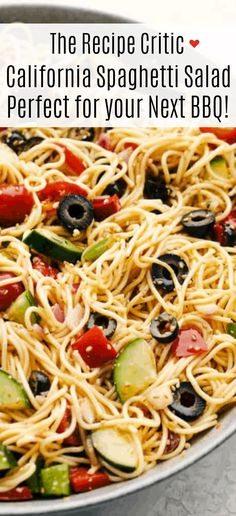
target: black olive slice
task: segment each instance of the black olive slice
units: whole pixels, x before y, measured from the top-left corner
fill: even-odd
[[[151,272],[153,283],[156,288],[163,288],[165,291],[170,292],[174,290],[175,286],[173,281],[171,275],[165,266],[160,265],[154,263],[151,268]],[[186,263],[182,258],[177,255],[168,253],[162,255],[158,257],[159,260],[169,265],[173,270],[176,276],[179,283],[182,284],[184,281],[189,271],[188,267]]]
[[[229,224],[231,223],[226,223],[223,225],[224,231],[224,235],[225,245],[231,247],[236,245],[236,231],[234,227]]]
[[[47,375],[41,371],[35,370],[31,373],[29,381],[29,385],[34,395],[38,395],[49,390],[51,385],[50,381]]]
[[[157,317],[153,319],[150,325],[150,332],[153,337],[154,338],[161,343],[169,343],[173,341],[178,336],[179,328],[177,320],[175,317],[167,313],[162,313]]]
[[[199,396],[193,388],[190,382],[181,382],[179,388],[176,389],[173,396],[173,403],[169,406],[170,410],[174,412],[177,416],[187,421],[193,421],[201,416],[206,406],[206,402],[203,398]]]
[[[81,141],[93,141],[95,136],[95,129],[92,127],[82,127],[78,128],[72,128],[69,132],[68,137],[74,139]]]
[[[163,201],[163,202],[167,202],[170,194],[170,190],[166,185],[165,181],[164,180],[157,177],[157,178],[153,176],[148,176],[146,179],[144,187],[144,194],[146,198],[151,199],[159,199]]]
[[[104,335],[108,338],[112,337],[117,327],[117,323],[116,320],[107,317],[97,312],[91,314],[87,324],[87,328],[90,329],[95,325],[102,328]]]
[[[120,199],[124,194],[127,186],[127,185],[125,181],[121,178],[115,182],[108,185],[107,186],[104,191],[103,194],[103,195],[107,195],[111,196],[116,194]]]
[[[39,144],[45,139],[39,136],[34,136],[26,140],[23,146],[23,150],[20,152],[26,151]]]
[[[15,131],[14,131],[6,138],[5,142],[16,154],[20,154],[23,150],[26,142],[27,141],[25,137],[21,132]]]
[[[215,223],[215,214],[210,210],[200,209],[189,212],[182,217],[181,221],[187,233],[195,237],[204,237],[212,228]]]
[[[66,228],[71,231],[76,230],[74,229],[82,230],[86,229],[93,221],[93,208],[92,204],[89,200],[82,196],[78,195],[68,195],[63,198],[59,203],[57,211],[58,218],[61,224]]]

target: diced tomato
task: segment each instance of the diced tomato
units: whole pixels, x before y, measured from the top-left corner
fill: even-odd
[[[2,286],[1,285],[1,281],[9,279],[16,277],[15,274],[2,272],[1,274],[0,272],[0,311],[6,310],[19,295],[24,292],[24,287],[22,283],[18,282]]]
[[[98,326],[94,326],[81,336],[72,346],[73,350],[78,350],[85,363],[92,368],[96,367],[100,367],[108,361],[113,360],[117,356],[117,352]]]
[[[65,161],[66,165],[68,165],[73,173],[78,176],[86,169],[86,167],[83,163],[80,158],[79,158],[69,149],[63,145],[60,146],[64,149],[65,155]]]
[[[125,142],[124,145],[124,149],[132,148],[134,151],[138,146],[138,144],[133,142]]]
[[[112,150],[111,147],[109,136],[105,133],[101,133],[97,142],[96,143],[106,150],[110,151]]]
[[[100,197],[93,199],[92,204],[93,204],[94,216],[97,221],[101,221],[115,213],[119,211],[121,207],[119,199],[117,195],[116,194],[112,196]]]
[[[80,286],[80,282],[77,282],[72,284],[72,289],[75,294],[78,290]]]
[[[143,403],[139,402],[138,404],[138,408],[140,408],[142,410],[144,417],[149,418],[151,417],[151,412],[149,410]]]
[[[32,193],[30,192],[22,185],[15,186],[2,184],[0,187],[0,224],[5,226],[19,223],[23,222],[26,216],[30,214],[31,211],[34,204]]]
[[[177,338],[173,341],[172,346],[172,350],[173,354],[177,357],[187,357],[192,355],[204,353],[208,349],[205,341],[199,329],[193,326],[191,327],[187,327],[180,330]]]
[[[63,433],[66,431],[70,424],[71,418],[71,410],[69,405],[68,404],[64,415],[57,430],[58,433]],[[67,446],[79,446],[81,445],[81,441],[77,430],[75,430],[70,436],[64,439],[63,443]]]
[[[173,452],[177,448],[179,444],[180,438],[179,434],[177,434],[169,430],[168,431],[168,438],[166,446],[164,452],[164,454],[169,454]]]
[[[42,205],[43,212],[45,212],[48,217],[55,216],[57,211],[57,208],[55,206],[55,202],[46,202],[48,201],[42,203]]]
[[[236,142],[236,128],[221,128],[215,127],[211,128],[207,127],[200,127],[200,131],[206,133],[206,132],[210,132],[214,134],[217,138],[225,141],[232,144]]]
[[[232,210],[226,218],[221,221],[221,222],[214,225],[213,228],[216,240],[222,245],[228,245],[230,246],[235,245],[236,241],[236,211]]]
[[[58,269],[55,268],[47,264],[43,259],[38,256],[36,257],[34,257],[32,262],[33,268],[34,269],[40,272],[43,276],[50,277],[54,278],[55,280],[57,277],[59,272]]]
[[[30,488],[26,486],[21,486],[23,487],[17,487],[10,490],[4,492],[0,492],[0,501],[10,501],[31,500],[33,497],[32,492]]]
[[[216,240],[222,245],[224,245],[224,228],[223,224],[215,224],[213,227],[214,232]]]
[[[110,484],[111,482],[108,475],[106,473],[98,471],[97,473],[90,474],[86,468],[82,467],[71,467],[70,470],[70,480],[73,491],[77,493],[82,492],[90,491],[100,487],[103,487]]]
[[[42,201],[45,200],[49,200],[55,202],[59,201],[67,195],[74,194],[80,195],[86,197],[87,197],[87,193],[86,190],[74,183],[70,183],[66,181],[55,181],[57,182],[47,184],[47,186],[42,190],[38,192],[39,199]]]

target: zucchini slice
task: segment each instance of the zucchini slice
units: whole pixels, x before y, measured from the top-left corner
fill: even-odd
[[[60,261],[67,261],[73,263],[80,259],[83,250],[76,247],[73,243],[68,240],[53,233],[47,230],[40,229],[38,230],[32,230],[23,240],[23,242],[36,251],[54,259]]]
[[[0,408],[3,409],[5,408],[10,409],[20,409],[27,408],[31,407],[30,401],[22,385],[9,374],[3,370],[0,370]]]
[[[217,156],[217,157],[210,161],[210,166],[213,172],[221,179],[229,179],[230,177],[230,173],[227,166],[226,160],[221,156]]]
[[[121,402],[123,403],[128,399],[144,391],[149,385],[155,381],[156,377],[156,364],[154,355],[152,350],[145,340],[141,339],[135,339],[126,345],[126,347],[122,349],[115,361],[113,375],[113,379],[117,394]]]
[[[70,485],[69,472],[69,468],[68,464],[60,464],[52,466],[42,469],[40,474],[41,480],[41,494],[48,496],[62,496],[70,494]]]
[[[92,261],[96,259],[102,255],[108,248],[110,243],[110,238],[106,238],[89,247],[83,252],[82,257],[83,259]]]
[[[130,433],[119,430],[116,428],[104,428],[92,432],[92,442],[95,449],[106,462],[111,465],[122,471],[129,472],[133,472],[137,468],[138,462],[138,455],[131,437]]]
[[[7,447],[1,444],[0,445],[0,471],[6,470],[14,468],[17,464],[17,462],[14,455],[13,454]]]
[[[41,493],[41,471],[44,465],[44,461],[42,458],[38,458],[36,461],[36,469],[32,476],[28,478],[26,482],[28,486],[31,490],[33,494],[36,494]]]
[[[21,293],[11,305],[8,311],[8,315],[9,319],[21,324],[25,325],[25,314],[27,309],[32,306],[36,306],[36,303],[30,291],[28,290]],[[31,323],[33,324],[38,322],[39,321],[39,317],[34,313],[32,313],[31,318]]]

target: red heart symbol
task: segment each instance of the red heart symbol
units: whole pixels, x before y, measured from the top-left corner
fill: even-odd
[[[195,48],[199,45],[200,41],[198,40],[192,40],[192,38],[189,42],[192,47]]]

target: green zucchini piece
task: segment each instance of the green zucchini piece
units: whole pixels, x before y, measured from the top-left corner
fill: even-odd
[[[17,297],[17,298],[11,305],[8,311],[8,315],[9,319],[21,324],[25,325],[25,314],[27,309],[32,306],[36,306],[36,302],[31,293],[28,289],[21,294]],[[33,324],[38,322],[39,318],[36,313],[32,313],[31,318],[31,323]]]
[[[82,257],[83,259],[92,261],[96,259],[100,256],[108,249],[110,242],[110,238],[106,238],[89,247],[83,252]]]
[[[7,447],[2,444],[0,444],[0,471],[6,470],[14,468],[17,464],[17,462],[14,455]]]
[[[218,176],[223,179],[228,179],[230,176],[226,161],[222,156],[218,156],[211,160],[210,162],[210,166],[213,172]]]
[[[136,449],[129,433],[119,430],[116,428],[105,428],[94,431],[91,435],[94,448],[107,463],[122,471],[129,472],[133,472],[137,468],[138,462],[138,457]]]
[[[31,407],[30,401],[22,385],[9,374],[0,368],[0,408],[3,409],[5,408],[10,409],[18,409],[18,410]]]
[[[69,465],[65,464],[61,464],[42,469],[40,474],[41,480],[41,493],[46,496],[60,496],[69,495],[70,493]]]
[[[145,340],[141,339],[135,339],[126,345],[126,347],[122,349],[115,361],[114,365],[113,378],[117,394],[121,402],[123,403],[131,397],[141,393],[152,383],[156,380],[156,361],[152,350]]]
[[[232,337],[236,339],[236,323],[234,322],[230,323],[227,326],[227,333],[232,336]]]
[[[26,483],[31,490],[33,494],[36,494],[41,493],[41,486],[42,488],[41,481],[41,471],[44,465],[44,461],[42,458],[38,458],[36,462],[36,469],[32,476],[28,478]]]
[[[60,261],[67,261],[73,263],[80,259],[82,253],[82,249],[77,248],[73,243],[68,240],[64,238],[54,234],[47,230],[40,229],[38,230],[32,230],[23,240],[23,242],[36,251],[54,259]]]

